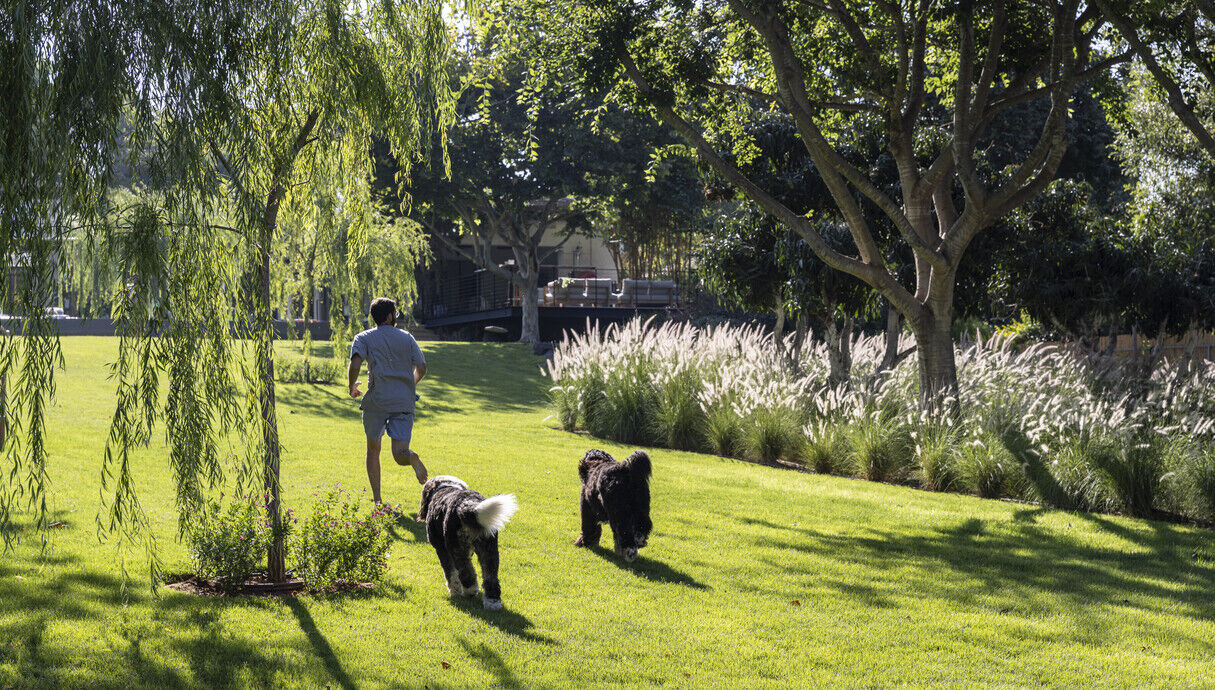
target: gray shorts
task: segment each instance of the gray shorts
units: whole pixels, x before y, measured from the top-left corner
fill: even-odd
[[[370,440],[379,440],[386,430],[390,438],[394,440],[403,441],[408,444],[411,439],[414,416],[412,412],[396,413],[389,413],[363,410],[362,419],[366,435]]]

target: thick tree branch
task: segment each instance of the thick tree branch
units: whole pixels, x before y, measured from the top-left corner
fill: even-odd
[[[915,313],[922,308],[902,286],[898,284],[883,265],[868,263],[840,253],[829,246],[805,217],[797,214],[762,189],[722,157],[697,128],[679,114],[655,93],[647,78],[643,75],[625,46],[621,43],[618,47],[621,61],[627,75],[634,83],[642,95],[656,110],[660,118],[694,146],[702,160],[734,185],[748,197],[801,236],[828,266],[857,277],[878,289],[907,313]]]
[[[883,261],[860,209],[847,185],[840,183],[845,180],[869,199],[890,219],[913,250],[934,265],[944,267],[945,258],[917,233],[899,206],[842,156],[826,139],[814,121],[805,87],[805,76],[800,60],[794,52],[785,26],[777,17],[757,15],[740,0],[728,0],[731,8],[753,27],[766,42],[783,102],[792,115],[804,143],[832,196],[848,224],[865,263],[877,264]]]
[[[1168,97],[1168,104],[1187,129],[1189,129],[1209,155],[1215,158],[1215,137],[1196,115],[1192,106],[1185,98],[1178,83],[1157,60],[1150,47],[1140,37],[1128,17],[1116,11],[1109,0],[1093,0],[1112,25],[1113,24],[1139,57],[1160,87],[1164,89]]]

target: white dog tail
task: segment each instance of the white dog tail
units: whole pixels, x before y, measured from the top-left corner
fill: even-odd
[[[490,497],[478,504],[474,510],[477,522],[490,537],[499,532],[518,509],[517,499],[512,493]]]

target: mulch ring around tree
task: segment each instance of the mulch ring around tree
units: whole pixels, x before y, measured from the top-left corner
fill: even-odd
[[[325,589],[312,591],[307,590],[303,579],[289,577],[285,582],[270,582],[263,571],[251,575],[248,579],[233,590],[225,587],[219,581],[200,577],[190,573],[180,574],[166,578],[165,587],[175,591],[202,596],[220,596],[290,597],[308,593],[317,594],[333,594],[351,592],[368,592],[375,589],[375,583],[339,580],[333,585]]]

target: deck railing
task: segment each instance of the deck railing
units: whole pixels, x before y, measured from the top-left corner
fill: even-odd
[[[509,308],[521,305],[520,289],[509,281],[487,270],[480,270],[471,274],[441,281],[435,288],[420,301],[424,320]],[[551,282],[567,277],[579,285],[584,279],[611,280],[609,292],[613,294],[622,293],[623,285],[615,270],[581,266],[544,266],[541,271],[539,283],[541,306],[565,307],[580,306],[616,306],[627,307],[646,306],[651,307],[678,306],[684,285],[689,285],[688,276],[668,275],[655,276],[654,280],[672,280],[676,288],[670,292],[670,298],[663,300],[627,300],[620,304],[605,295],[593,300],[564,299],[545,301],[544,288]],[[605,283],[599,282],[599,292],[604,292]]]

